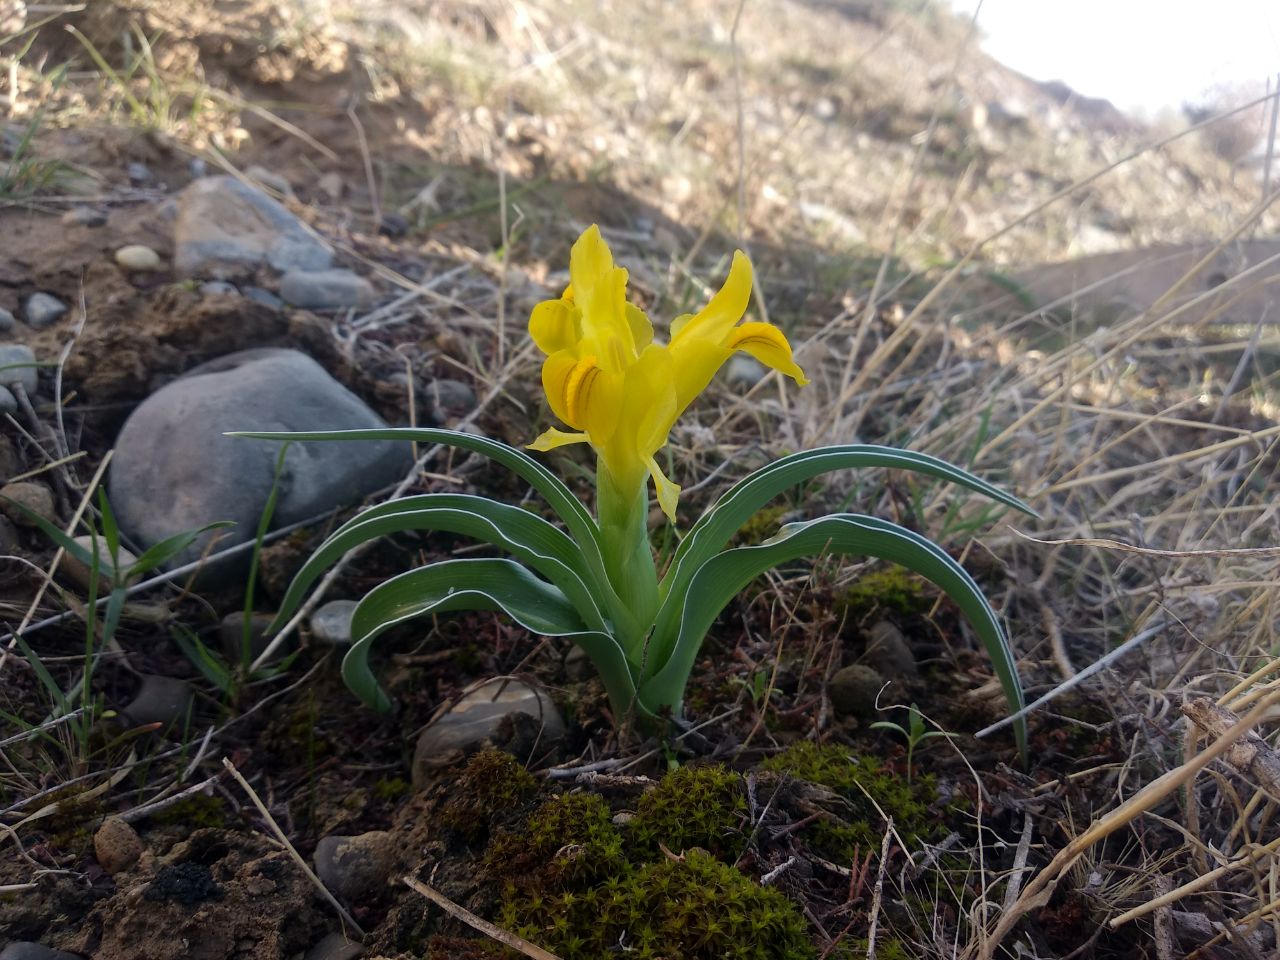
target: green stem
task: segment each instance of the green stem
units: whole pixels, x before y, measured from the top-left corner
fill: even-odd
[[[616,592],[636,625],[628,633],[633,634],[620,638],[630,660],[638,658],[656,614],[658,603],[658,594],[656,570],[648,536],[648,508],[647,485],[643,482],[629,490],[621,490],[613,476],[600,464],[597,476],[597,508],[603,556],[606,572]]]

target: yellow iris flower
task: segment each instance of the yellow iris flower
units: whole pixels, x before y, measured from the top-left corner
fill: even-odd
[[[640,309],[626,300],[627,271],[617,266],[597,226],[593,225],[573,244],[570,260],[570,285],[561,298],[539,303],[532,312],[529,330],[537,346],[547,355],[542,372],[543,386],[553,411],[573,432],[550,428],[529,446],[540,452],[571,443],[590,442],[618,491],[639,490],[651,476],[661,508],[673,521],[680,487],[665,476],[655,460],[677,419],[735,351],[743,351],[804,385],[809,381],[793,359],[791,347],[780,329],[764,322],[741,322],[752,290],[752,270],[746,255],[736,251],[725,283],[700,312],[674,320],[669,344],[655,343],[652,324]]]

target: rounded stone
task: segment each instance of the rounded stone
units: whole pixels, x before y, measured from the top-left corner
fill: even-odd
[[[328,836],[321,839],[317,845],[314,856],[315,873],[329,891],[348,903],[359,903],[375,898],[386,889],[387,883],[397,865],[398,849],[395,835],[385,831],[374,831],[355,836]]]
[[[98,588],[98,596],[105,596],[111,589],[114,569],[106,541],[101,537],[97,537],[97,544],[99,573]],[[59,568],[76,584],[87,590],[90,583],[91,566],[69,552],[65,552]],[[119,570],[126,571],[137,561],[136,557],[124,547],[119,546],[116,558]],[[94,548],[94,537],[87,535],[81,535],[72,539],[92,555]]]
[[[425,391],[431,405],[433,413],[439,423],[467,414],[475,408],[477,400],[474,390],[465,382],[446,378],[437,378],[428,384]]]
[[[349,939],[340,932],[333,932],[328,934],[309,949],[302,960],[356,960],[364,954],[364,947],[360,944]]]
[[[52,948],[36,942],[26,941],[12,941],[0,951],[0,960],[81,960],[80,955]]]
[[[6,414],[11,415],[16,414],[19,408],[19,404],[17,399],[8,387],[0,385],[0,415]]]
[[[178,678],[154,675],[143,675],[141,686],[132,701],[120,711],[137,726],[159,723],[163,729],[176,722],[184,722],[190,713],[194,699],[192,688],[186,681]]]
[[[143,844],[134,828],[118,817],[108,817],[95,833],[93,840],[95,856],[105,872],[113,876],[130,868],[136,863],[143,853]]]
[[[128,164],[126,172],[130,182],[136,185],[140,185],[149,181],[152,179],[152,173],[146,164],[139,162],[132,162]]]
[[[235,296],[239,295],[239,291],[235,285],[225,281],[209,281],[202,284],[199,289],[202,296],[216,296],[220,295]]]
[[[235,664],[241,663],[243,654],[245,613],[241,610],[226,615],[221,621],[219,627],[219,637],[223,652],[229,662]],[[256,612],[251,614],[249,630],[249,656],[254,659],[265,650],[269,641],[266,636],[267,630],[275,618],[269,614]],[[288,650],[281,650],[282,655]]]
[[[115,260],[123,269],[135,272],[148,272],[160,270],[163,264],[158,253],[149,247],[137,244],[131,244],[120,248],[115,255]]]
[[[224,435],[231,431],[284,431],[386,428],[385,422],[309,357],[294,350],[260,349],[229,355],[197,368],[148,397],[128,418],[118,438],[109,481],[110,496],[122,529],[146,548],[168,537],[218,521],[234,521],[234,528],[204,533],[172,562],[179,564],[198,559],[216,533],[223,548],[252,539],[275,481],[280,443]],[[411,464],[409,444],[390,441],[348,442],[291,443],[283,463],[273,525],[288,525],[352,502],[399,479]],[[217,571],[205,571],[208,576],[232,576],[248,563],[248,551]]]
[[[93,228],[104,226],[108,219],[104,212],[96,208],[84,206],[76,206],[65,212],[60,219],[64,225],[73,226],[81,226]]]
[[[751,388],[761,381],[767,371],[763,364],[751,356],[736,354],[728,362],[726,372],[726,381],[728,385],[737,389],[744,390]]]
[[[918,668],[914,654],[901,630],[890,621],[882,620],[871,626],[867,636],[865,658],[866,663],[887,677],[914,679],[918,677]]]
[[[0,385],[8,386],[16,382],[21,384],[27,395],[34,395],[38,387],[38,372],[35,355],[31,348],[23,344],[2,344],[0,348]]]
[[[373,288],[369,281],[349,270],[343,269],[332,269],[320,271],[289,270],[282,278],[280,284],[280,295],[287,303],[305,309],[334,309],[363,306],[372,302],[374,295]]]
[[[875,714],[877,696],[886,683],[883,676],[874,669],[863,664],[855,664],[836,671],[828,686],[828,693],[834,710],[838,715],[865,718]]]
[[[350,600],[334,600],[324,604],[314,611],[310,618],[309,623],[312,637],[319,642],[337,646],[346,645],[352,642],[351,628],[353,615],[358,603]]]
[[[278,311],[284,307],[284,301],[273,293],[263,288],[256,286],[249,286],[244,289],[243,293],[246,298],[274,310]]]
[[[522,681],[500,678],[481,684],[431,721],[418,738],[413,761],[412,775],[415,788],[425,786],[437,770],[453,764],[488,744],[519,755],[526,755],[536,747],[546,747],[565,736],[566,726],[554,702],[545,690]]]
[[[32,481],[19,481],[7,484],[0,488],[0,510],[15,523],[22,526],[33,527],[40,526],[29,514],[34,514],[51,523],[56,523],[57,519],[52,492],[45,485]]]
[[[12,312],[0,306],[0,333],[6,334],[12,332],[16,327],[16,319]]]
[[[57,298],[45,292],[37,292],[28,297],[24,306],[24,315],[28,324],[37,328],[47,327],[53,324],[67,312],[67,306]]]

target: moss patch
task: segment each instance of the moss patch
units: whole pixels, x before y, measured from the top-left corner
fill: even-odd
[[[741,829],[746,806],[741,777],[717,764],[695,767],[682,767],[666,775],[659,785],[641,798],[629,830],[631,844],[639,856],[646,859],[657,857],[664,845],[672,854],[699,847],[719,856],[737,856],[746,838]]]
[[[857,622],[872,614],[896,613],[902,615],[920,614],[927,610],[932,600],[925,594],[922,578],[902,567],[894,565],[873,571],[861,577],[846,590],[837,600],[837,608],[843,610],[851,621]]]
[[[609,807],[598,794],[564,794],[549,799],[532,814],[522,829],[516,832],[503,831],[493,840],[486,855],[486,868],[494,876],[505,881],[511,888],[525,891],[541,889],[558,891],[580,889],[621,873],[626,869],[622,839],[612,822]]]
[[[484,840],[498,815],[518,808],[537,793],[537,780],[508,754],[493,749],[485,749],[474,755],[464,768],[451,791],[452,798],[444,805],[441,814],[443,824],[473,843]]]

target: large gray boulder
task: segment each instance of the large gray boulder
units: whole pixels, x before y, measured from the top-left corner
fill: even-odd
[[[333,255],[329,247],[284,206],[260,190],[228,175],[197,179],[180,193],[174,233],[174,266],[180,276],[223,279],[249,275],[265,264],[280,273],[290,270],[325,271],[332,265]]]
[[[177,561],[187,562],[200,556],[211,535],[223,533],[219,548],[252,539],[272,486],[280,443],[223,436],[227,431],[283,431],[385,428],[386,423],[307,355],[288,349],[255,349],[232,354],[202,365],[148,397],[128,418],[118,439],[109,482],[110,497],[121,526],[145,548],[178,533],[221,520],[235,521],[234,529],[206,533]],[[400,478],[410,465],[410,444],[389,442],[321,442],[292,444],[286,456],[273,524],[280,527],[358,500]]]

